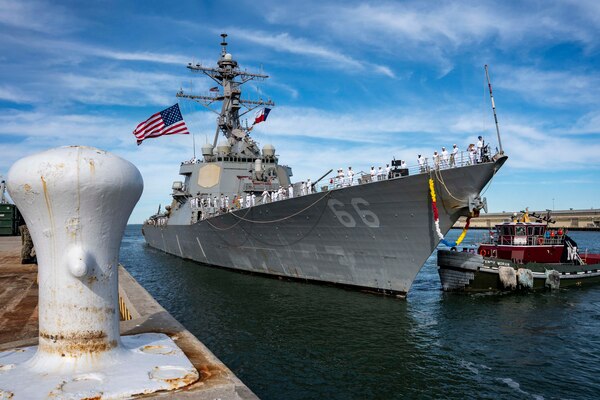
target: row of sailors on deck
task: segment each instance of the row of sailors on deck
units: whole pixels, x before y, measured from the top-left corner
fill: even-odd
[[[285,187],[281,187],[277,190],[272,192],[265,190],[257,201],[257,195],[253,193],[240,196],[234,195],[232,202],[228,195],[221,194],[220,196],[214,195],[213,197],[199,198],[195,197],[190,200],[190,206],[194,209],[209,207],[213,207],[224,212],[247,207],[252,207],[258,204],[263,204],[295,197],[293,184]],[[302,182],[300,186],[300,194],[301,196],[313,193],[313,188],[309,178],[306,182]]]
[[[435,150],[432,158],[433,162],[433,166],[437,169],[455,167],[457,161],[459,150],[456,144],[453,144],[452,152],[448,152],[444,146],[440,154]],[[467,163],[471,165],[482,162],[484,143],[482,136],[478,136],[477,144],[468,144],[467,153],[469,159]],[[429,167],[428,160],[419,154],[417,159],[420,171],[421,172],[425,172]]]
[[[350,186],[355,184],[354,179],[355,172],[353,171],[351,166],[349,166],[346,175],[341,167],[339,168],[335,177],[330,180],[330,184],[332,184],[336,187],[343,187]],[[379,181],[391,178],[391,167],[387,163],[385,169],[379,166],[377,170],[372,166],[368,175],[372,181]],[[401,161],[400,168],[407,169],[405,161]]]

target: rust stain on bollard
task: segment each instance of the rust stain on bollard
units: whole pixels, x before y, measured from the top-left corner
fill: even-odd
[[[104,352],[118,346],[117,340],[107,341],[107,333],[100,331],[89,331],[75,332],[68,334],[56,334],[40,331],[39,335],[40,339],[39,345],[41,350],[51,353],[59,354],[63,357],[76,357],[82,353],[99,353]]]

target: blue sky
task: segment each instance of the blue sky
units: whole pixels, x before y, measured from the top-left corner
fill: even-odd
[[[271,78],[263,82],[245,84],[245,98],[272,98],[276,104],[267,122],[258,125],[252,134],[261,145],[272,143],[283,163],[292,166],[295,180],[314,179],[330,168],[353,166],[358,171],[384,164],[394,157],[415,165],[417,153],[430,154],[456,142],[462,150],[480,134],[495,147],[496,135],[482,66],[489,64],[505,153],[510,157],[485,194],[490,210],[600,208],[600,2],[595,0],[547,1],[309,1],[119,1],[85,2],[0,0],[0,175],[4,176],[17,159],[49,148],[66,145],[86,145],[108,150],[134,163],[141,170],[146,188],[129,222],[139,223],[169,201],[170,184],[178,178],[179,162],[192,157],[192,137],[179,135],[148,140],[138,147],[131,132],[140,121],[176,102],[175,94],[181,87],[201,92],[214,85],[184,68],[191,61],[213,66],[220,53],[220,33],[228,32],[229,51],[244,69],[266,72]],[[214,135],[215,115],[182,103],[182,112],[199,145]]]

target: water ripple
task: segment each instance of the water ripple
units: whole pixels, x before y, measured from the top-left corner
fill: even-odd
[[[551,293],[471,296],[441,293],[434,254],[425,264],[405,301],[328,287],[269,279],[210,268],[164,254],[145,245],[138,226],[128,226],[121,248],[121,260],[128,270],[160,303],[218,356],[262,399],[363,399],[440,398],[527,399],[598,398],[600,393],[599,367],[597,361],[600,357],[600,287],[567,290]],[[600,233],[573,232],[580,247],[600,252]],[[474,240],[479,233],[469,233],[467,240]]]

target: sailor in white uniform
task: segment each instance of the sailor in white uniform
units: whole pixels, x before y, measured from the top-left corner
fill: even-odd
[[[433,157],[432,157],[435,169],[439,169],[439,162],[440,162],[438,153],[436,152],[438,151],[434,151]]]
[[[456,158],[458,153],[458,149],[456,144],[454,144],[453,147],[450,157],[450,166],[453,167],[456,165]]]
[[[270,200],[270,195],[268,191],[266,189],[262,194],[262,203],[265,204]]]
[[[310,179],[307,179],[307,194],[311,194],[312,192],[312,185]]]
[[[425,172],[426,170],[425,165],[425,161],[423,157],[419,154],[418,157],[418,163],[420,171],[421,172]]]
[[[477,151],[474,144],[470,144],[467,150],[469,154],[470,162],[471,165],[475,164],[476,159],[476,155]]]
[[[370,172],[371,180],[372,182],[375,181],[376,177],[376,171],[374,167],[375,166],[372,166]]]
[[[386,179],[389,179],[390,175],[391,168],[388,163],[387,165],[386,163],[385,173]]]
[[[294,196],[294,189],[293,185],[289,185],[288,192],[288,194],[289,198],[293,198]]]
[[[252,194],[251,195],[251,199],[250,197],[251,202],[251,206],[254,207],[255,205],[256,197],[254,193]]]
[[[446,151],[445,147],[442,147],[441,156],[441,164],[442,168],[448,168],[449,155],[447,149]]]
[[[380,181],[384,179],[384,171],[381,166],[378,167],[377,176],[377,180]]]
[[[353,183],[354,171],[353,171],[351,166],[349,166],[348,169],[347,174],[348,184],[349,186],[353,185]]]
[[[476,152],[477,163],[481,163],[482,161],[482,155],[484,144],[484,142],[482,136],[478,136],[478,139],[476,147],[477,147]]]

